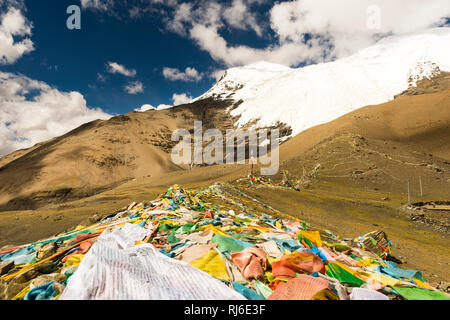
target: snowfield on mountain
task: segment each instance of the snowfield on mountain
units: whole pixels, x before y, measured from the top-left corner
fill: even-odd
[[[364,106],[383,103],[391,100],[424,77],[428,78],[441,71],[450,71],[450,28],[434,28],[414,34],[384,38],[375,45],[360,51],[351,56],[331,62],[318,64],[296,69],[265,62],[261,62],[242,67],[229,69],[218,83],[207,92],[193,101],[197,101],[210,97],[221,99],[232,98],[237,102],[242,101],[237,108],[231,110],[231,115],[240,117],[236,124],[243,126],[257,119],[257,127],[268,127],[280,122],[288,125],[293,129],[292,136],[314,126],[328,122]]]

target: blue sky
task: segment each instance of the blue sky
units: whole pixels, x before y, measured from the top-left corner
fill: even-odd
[[[448,24],[450,15],[450,2],[446,0],[395,0],[288,0],[284,1],[258,0],[229,0],[223,1],[187,0],[0,0],[0,156],[62,134],[86,122],[96,119],[107,119],[112,115],[128,113],[145,105],[165,107],[189,101],[207,91],[227,68],[251,64],[262,60],[292,67],[298,67],[345,57],[373,44],[382,36],[400,34]],[[67,9],[71,4],[81,7],[81,30],[70,30],[66,27]],[[410,10],[403,10],[406,4]]]
[[[119,20],[101,12],[87,10],[81,11],[82,30],[70,30],[66,28],[66,8],[75,1],[53,0],[40,0],[38,1],[26,1],[27,9],[26,17],[33,23],[33,34],[32,39],[35,44],[35,50],[29,54],[25,55],[13,65],[3,66],[2,70],[10,72],[18,72],[34,79],[38,79],[54,86],[63,91],[77,91],[82,93],[90,106],[102,108],[106,112],[115,114],[129,112],[147,103],[154,105],[171,103],[173,93],[187,93],[194,97],[209,89],[215,80],[207,77],[198,82],[167,81],[163,76],[162,71],[165,66],[184,70],[187,65],[203,72],[215,65],[207,53],[200,51],[192,42],[177,35],[160,31],[160,22],[156,19],[140,19],[133,21]],[[136,76],[131,80],[120,74],[111,74],[106,71],[106,63],[112,61],[136,70]],[[142,82],[145,88],[143,93],[129,95],[123,88],[130,80]],[[104,83],[98,80],[98,73],[105,77]]]
[[[90,107],[98,107],[110,114],[121,114],[132,111],[147,103],[156,106],[163,104],[173,104],[173,94],[185,94],[189,97],[197,97],[209,89],[216,81],[212,73],[218,70],[223,70],[228,67],[226,63],[212,59],[209,53],[202,50],[190,39],[165,29],[163,25],[162,17],[156,13],[130,19],[127,11],[130,7],[120,6],[121,12],[113,13],[87,7],[81,11],[81,30],[69,30],[66,26],[66,20],[70,15],[65,13],[68,6],[75,4],[83,8],[80,1],[72,0],[40,0],[38,1],[25,1],[26,9],[24,15],[32,24],[32,40],[34,44],[34,50],[28,54],[23,55],[17,62],[11,65],[0,66],[1,70],[23,74],[33,79],[37,79],[55,87],[62,91],[77,91],[83,94]],[[257,48],[263,48],[271,43],[273,34],[258,38],[253,30],[225,29],[223,35],[229,39],[231,45],[244,44]],[[172,81],[163,76],[163,68],[174,68],[184,71],[187,67],[193,68],[204,76],[197,81]],[[115,62],[131,70],[136,70],[136,77],[126,77],[120,74],[107,73],[107,62]],[[144,88],[142,93],[130,94],[124,90],[125,86],[134,81],[142,82]],[[260,16],[266,15],[267,3],[258,7]],[[105,80],[99,81],[99,74]],[[141,1],[130,1],[137,4]]]

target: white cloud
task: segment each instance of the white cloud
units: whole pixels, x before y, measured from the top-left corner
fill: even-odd
[[[101,11],[105,11],[109,10],[113,7],[114,3],[113,0],[81,0],[81,4],[83,9],[93,9]]]
[[[165,11],[160,9],[155,11],[160,13],[164,18],[165,25],[165,29],[186,37],[189,36],[189,26],[200,24],[211,27],[224,28],[243,30],[253,30],[258,36],[262,36],[262,29],[258,22],[255,14],[251,7],[254,4],[261,4],[268,0],[233,0],[231,3],[225,4],[215,1],[199,1],[178,3],[174,0],[164,4],[169,8]]]
[[[173,18],[169,19],[167,18],[166,28],[171,31],[183,36],[187,36],[186,31],[184,24],[184,23],[189,22],[192,18],[192,8],[193,4],[187,2],[185,3],[180,4],[176,7],[175,12]]]
[[[321,57],[327,54],[329,49],[329,45],[322,45],[320,38],[316,39],[312,39],[307,43],[298,42],[286,43],[282,45],[270,47],[263,49],[256,49],[244,45],[234,46],[230,46],[224,38],[218,34],[218,30],[214,27],[207,27],[203,25],[196,25],[191,30],[190,34],[191,38],[195,40],[201,49],[208,52],[214,60],[221,62],[229,66],[234,66],[245,65],[261,61],[265,61],[287,65],[295,65],[305,61],[312,61]]]
[[[103,82],[107,81],[106,80],[106,77],[100,73],[97,73],[97,77],[98,81]]]
[[[161,104],[156,107],[153,106],[149,104],[145,104],[139,108],[134,110],[135,111],[140,112],[144,112],[150,110],[161,110],[168,109],[173,107],[173,105],[171,105]]]
[[[251,9],[253,5],[261,4],[269,1],[263,0],[233,0],[231,5],[225,5],[215,2],[200,2],[194,10],[192,4],[182,9],[176,9],[174,15],[166,14],[166,28],[183,36],[191,38],[203,50],[209,53],[214,60],[229,66],[245,65],[263,60],[270,62],[290,65],[294,65],[306,61],[311,61],[329,54],[329,43],[318,37],[311,39],[306,43],[302,42],[274,43],[265,48],[254,48],[244,45],[231,45],[220,33],[226,26],[230,29],[252,30],[261,37],[264,30],[262,26],[271,26],[266,22],[258,22],[255,15]]]
[[[193,99],[191,96],[189,96],[185,93],[181,94],[173,94],[172,99],[173,103],[174,101],[174,106],[190,103]]]
[[[145,104],[141,106],[141,107],[134,110],[135,111],[140,112],[144,112],[150,110],[162,110],[172,108],[172,107],[184,104],[190,103],[193,99],[192,97],[187,95],[186,93],[181,93],[183,94],[173,94],[171,100],[173,101],[173,105],[171,105],[161,104],[156,107],[150,104]]]
[[[19,74],[0,72],[0,157],[19,149],[31,147],[35,144],[66,133],[87,122],[97,119],[107,119],[111,117],[100,109],[89,108],[82,94],[78,92],[62,92],[41,81],[34,80]]]
[[[254,30],[258,36],[262,37],[262,30],[257,21],[255,16],[251,12],[246,1],[242,0],[233,0],[232,6],[225,8],[223,15],[224,19],[228,22],[228,25],[234,28],[243,30],[250,29]]]
[[[298,0],[289,2],[278,3],[274,5],[270,13],[271,27],[276,33],[281,45],[288,43],[295,43],[301,41],[306,34],[313,34],[329,39],[335,47],[332,53],[338,58],[349,55],[374,43],[378,39],[377,35],[398,34],[413,32],[436,25],[442,18],[450,16],[450,2],[446,0],[423,1],[419,0],[399,0],[395,1],[383,0],[323,0],[319,1],[309,0]],[[373,20],[378,20],[378,23],[372,24]]]
[[[158,111],[159,110],[168,109],[173,107],[173,105],[159,104],[161,105],[159,105],[156,107]]]
[[[197,0],[188,2],[175,0],[133,0],[132,10],[125,11],[129,18],[139,18],[144,15],[159,15],[163,22],[165,29],[195,41],[200,48],[210,54],[212,58],[228,67],[256,62],[262,60],[292,66],[304,62],[319,62],[344,57],[373,44],[381,37],[386,35],[407,33],[442,24],[442,18],[450,18],[450,1],[446,0],[331,0],[301,0],[283,1],[255,0],[205,1]],[[262,40],[273,40],[264,48],[255,48],[243,43],[239,45],[229,41],[223,34],[231,34],[236,30],[251,30]],[[87,5],[100,8],[114,7],[115,14],[120,15],[120,0],[82,0]],[[271,10],[265,13],[255,7],[263,4],[272,6]],[[372,28],[368,25],[377,19],[377,10],[379,14],[379,28]]]
[[[116,62],[108,62],[107,65],[107,71],[110,73],[117,74],[115,73],[121,74],[127,77],[135,77],[136,75],[136,70],[134,69],[128,69],[123,65],[120,64]]]
[[[187,67],[184,72],[183,72],[178,69],[165,67],[163,70],[163,74],[165,78],[171,81],[192,81],[197,82],[201,80],[203,76],[202,74],[198,72],[195,68]]]
[[[446,0],[425,1],[421,0],[339,0],[296,0],[285,2],[275,2],[268,15],[268,21],[258,20],[250,7],[266,2],[265,0],[233,0],[230,6],[215,2],[198,2],[196,7],[189,5],[171,15],[169,10],[164,13],[167,29],[194,40],[201,49],[209,53],[214,60],[222,63],[229,67],[253,63],[262,60],[292,66],[304,62],[320,62],[345,57],[373,44],[381,37],[388,35],[408,33],[442,24],[442,19],[450,17],[450,1]],[[245,44],[239,45],[231,44],[221,33],[225,28],[234,29],[253,30],[260,37],[268,33],[276,36],[271,44],[264,48],[254,48]],[[375,27],[374,21],[379,20],[379,28]]]
[[[216,70],[212,72],[209,75],[209,77],[214,79],[218,82],[225,74],[225,70]]]
[[[157,108],[149,104],[145,104],[143,105],[139,108],[134,110],[134,111],[143,112],[150,110],[156,110]]]
[[[12,64],[25,54],[34,50],[34,45],[30,38],[32,26],[23,15],[19,9],[13,7],[9,7],[8,11],[0,16],[0,64]],[[24,39],[15,41],[14,37],[19,37]]]
[[[130,94],[134,94],[143,93],[144,91],[144,87],[142,82],[138,81],[134,81],[125,86],[125,91],[126,91]]]

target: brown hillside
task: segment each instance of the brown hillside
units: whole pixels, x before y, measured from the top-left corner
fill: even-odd
[[[414,96],[401,96],[393,101],[381,105],[365,107],[344,116],[332,122],[312,128],[300,134],[281,146],[282,169],[288,169],[292,180],[311,182],[306,176],[314,168],[320,165],[316,179],[347,184],[363,189],[379,190],[403,193],[407,192],[407,183],[410,179],[411,191],[416,197],[419,193],[419,178],[422,182],[422,195],[434,198],[447,198],[450,185],[450,89],[437,93]]]
[[[27,150],[20,150],[0,159],[0,210],[34,209],[50,202],[56,203],[69,201],[92,195],[109,189],[131,179],[155,176],[164,173],[183,169],[172,163],[169,152],[176,143],[171,141],[171,133],[178,128],[192,129],[194,120],[204,120],[204,125],[222,128],[233,125],[223,110],[230,105],[229,101],[218,102],[211,100],[204,100],[188,105],[179,106],[169,110],[149,111],[142,113],[135,112],[115,117],[106,121],[92,121],[62,136],[39,144]]]

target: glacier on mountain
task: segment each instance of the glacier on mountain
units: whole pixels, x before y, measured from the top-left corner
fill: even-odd
[[[450,71],[450,28],[435,28],[412,34],[384,38],[374,45],[345,58],[331,62],[312,65],[301,68],[292,68],[265,62],[261,62],[242,67],[228,69],[220,81],[207,92],[193,101],[208,98],[242,100],[235,109],[230,109],[231,116],[240,116],[235,125],[242,126],[256,120],[256,127],[268,127],[280,122],[291,126],[293,136],[313,126],[329,122],[361,107],[383,103],[389,101],[422,78],[434,76],[436,70]]]

